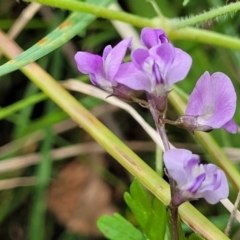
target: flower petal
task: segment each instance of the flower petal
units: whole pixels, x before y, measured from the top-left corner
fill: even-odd
[[[206,175],[207,174],[203,173],[201,174],[195,178],[191,185],[191,187],[187,190],[193,194],[196,194],[199,189],[200,187],[201,189],[201,186],[206,177]]]
[[[227,198],[229,194],[229,188],[227,179],[224,173],[221,169],[218,169],[218,173],[221,183],[219,187],[214,191],[207,191],[204,193],[203,194],[203,198],[204,196],[205,200],[211,204],[215,204],[221,200]]]
[[[195,116],[200,116],[204,114],[205,110],[205,106],[206,104],[207,106],[208,102],[212,102],[212,96],[211,85],[210,76],[209,72],[205,72],[199,79],[196,84],[196,85],[191,94],[189,98],[188,104],[186,110],[186,115]],[[210,90],[210,94],[208,93]]]
[[[227,180],[225,175],[223,171],[213,164],[208,164],[204,165],[199,163],[199,157],[187,150],[183,149],[172,149],[165,152],[163,157],[165,165],[168,171],[170,177],[176,181],[177,187],[179,191],[175,192],[172,199],[175,204],[179,204],[179,199],[186,200],[191,200],[201,198],[205,198],[209,203],[213,204],[218,202],[222,199],[227,197],[229,193],[229,189]],[[181,203],[184,201],[180,201],[180,205]]]
[[[132,52],[131,57],[133,64],[140,70],[145,71],[144,66],[146,61],[149,57],[149,52],[147,50],[143,49],[137,49]]]
[[[169,42],[168,38],[167,37],[165,32],[161,29],[153,29],[146,27],[142,29],[141,34],[141,44],[147,47],[148,48],[150,48],[157,45],[162,43]]]
[[[192,63],[192,59],[190,56],[190,55],[178,48],[175,48],[175,56],[173,62],[167,71],[165,79],[167,87],[168,88],[173,84],[184,79],[187,75],[191,67]]]
[[[100,55],[93,54],[86,52],[77,52],[74,58],[76,62],[78,70],[83,73],[86,74],[102,74],[103,76],[103,62],[102,57],[98,56]]]
[[[225,130],[233,134],[236,134],[238,132],[238,128],[239,128],[237,124],[231,119],[231,120],[226,123],[222,126]]]
[[[212,74],[211,79],[214,90],[213,90],[215,94],[214,97],[215,102],[214,103],[215,107],[214,112],[214,117],[215,118],[211,119],[211,123],[206,125],[209,125],[216,128],[221,127],[226,123],[232,119],[236,109],[236,93],[233,85],[229,77],[223,73],[219,72],[215,72],[217,73]]]
[[[151,48],[149,51],[150,56],[153,57],[156,62],[163,77],[164,82],[166,79],[166,73],[168,72],[169,68],[173,62],[175,54],[174,53],[174,48],[171,44],[167,43],[166,43],[159,46]]]
[[[177,183],[177,185],[181,188],[182,185],[186,184],[188,179],[188,175],[184,167],[186,162],[187,161],[191,158],[192,154],[190,151],[183,149],[171,149],[165,152],[163,157],[164,159],[164,163],[168,172],[169,176],[174,179]]]
[[[90,79],[93,85],[97,86],[109,92],[112,92],[112,88],[111,84],[105,77],[103,66],[103,58],[98,55],[93,54],[86,52],[79,52],[75,55],[75,59],[79,71],[85,74],[89,74]]]
[[[132,38],[126,38],[116,45],[108,54],[106,58],[104,63],[104,67],[107,78],[108,79],[112,82],[119,68],[122,63],[128,47],[130,47],[132,40]]]
[[[102,57],[104,61],[105,61],[108,55],[112,50],[112,46],[111,45],[107,45],[104,49],[103,52]]]
[[[217,72],[210,76],[208,72],[205,72],[199,79],[192,93],[191,93],[186,111],[186,115],[198,116],[198,123],[202,125],[206,125],[215,128],[219,128],[231,120],[234,114],[236,107],[236,94],[232,83],[230,79],[223,73]]]
[[[150,81],[149,80],[146,76],[146,75],[141,72],[143,71],[138,70],[134,65],[134,64],[130,62],[131,63],[123,63],[120,67],[118,72],[114,80],[117,82],[122,84],[134,90],[141,90],[150,91],[151,87]]]

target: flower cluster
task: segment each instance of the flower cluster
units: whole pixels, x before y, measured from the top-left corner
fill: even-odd
[[[238,127],[233,118],[236,108],[236,94],[232,82],[224,73],[218,72],[211,74],[205,72],[199,79],[193,91],[190,96],[185,115],[181,116],[175,121],[165,119],[165,114],[167,107],[167,98],[173,84],[182,80],[187,76],[192,64],[192,59],[189,54],[178,48],[174,47],[163,30],[159,29],[144,28],[141,32],[141,39],[142,48],[136,49],[131,52],[131,62],[123,62],[126,53],[131,46],[132,38],[127,38],[123,40],[114,47],[110,46],[105,47],[102,56],[85,52],[78,52],[75,56],[75,60],[79,71],[85,74],[89,74],[91,82],[96,86],[123,100],[136,101],[135,95],[136,91],[145,91],[148,105],[157,126],[168,122],[179,127],[187,129],[191,132],[198,131],[203,131],[208,132],[214,129],[222,128],[231,133],[238,133]],[[200,198],[205,198],[209,203],[213,204],[228,196],[228,184],[224,172],[212,164],[204,165],[199,163],[199,157],[184,149],[168,149],[167,144],[164,155],[164,162],[169,176],[176,184],[172,198],[172,205],[178,206],[185,201]]]
[[[146,48],[135,49],[131,54],[131,62],[124,63],[123,60],[127,50],[131,44],[131,37],[123,40],[113,48],[109,45],[104,49],[102,57],[97,55],[86,52],[79,52],[75,55],[75,59],[79,71],[85,74],[89,74],[91,82],[96,86],[101,88],[118,97],[125,100],[131,100],[132,95],[134,90],[144,90],[150,96],[156,100],[156,105],[160,105],[159,110],[161,111],[165,111],[166,105],[160,102],[167,102],[161,98],[166,98],[171,86],[175,83],[184,79],[189,71],[192,63],[191,57],[185,52],[178,48],[176,48],[171,44],[163,30],[157,29],[144,28],[141,33],[141,43]]]

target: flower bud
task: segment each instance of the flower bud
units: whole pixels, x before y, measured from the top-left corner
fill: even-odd
[[[197,122],[197,118],[196,116],[192,116],[185,115],[178,117],[178,118],[175,122],[176,126],[186,129],[193,133],[194,133],[195,130],[200,131],[209,132],[213,130],[213,128],[209,126],[205,125],[201,125]]]

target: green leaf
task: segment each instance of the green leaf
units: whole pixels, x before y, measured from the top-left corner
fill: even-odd
[[[111,240],[123,240],[121,239],[128,240],[143,240],[145,239],[143,235],[140,230],[137,229],[129,222],[119,214],[115,213],[113,217],[109,216],[101,216],[97,222],[97,225],[100,230],[104,235],[106,237]]]
[[[74,12],[63,22],[54,30],[49,34],[43,38],[34,45],[19,55],[15,58],[0,66],[0,74],[1,76],[5,74],[9,73],[37,60],[58,48],[67,42],[79,33],[85,29],[91,23],[96,19],[96,16],[90,14],[84,13]],[[100,6],[108,6],[113,0],[104,0],[100,1],[96,0],[89,0],[86,2]]]
[[[152,211],[150,216],[149,217],[147,226],[146,224],[146,229],[144,229],[145,232],[149,239],[154,240],[164,239],[165,234],[166,230],[167,217],[166,206],[160,201],[156,198],[154,198],[152,206]]]
[[[167,215],[166,210],[166,206],[160,201],[154,197],[153,202],[151,202],[148,195],[146,191],[140,183],[136,180],[134,180],[130,187],[130,193],[126,192],[124,195],[124,199],[134,215],[140,226],[149,239],[154,240],[164,239],[165,234],[166,230]]]
[[[151,204],[149,197],[144,189],[140,183],[136,180],[134,180],[130,187],[130,195],[127,191],[124,195],[124,199],[128,206],[131,210],[142,229],[145,229],[146,225],[151,214],[152,209]]]
[[[197,234],[196,233],[192,233],[189,237],[188,240],[204,240],[204,238],[203,238]]]

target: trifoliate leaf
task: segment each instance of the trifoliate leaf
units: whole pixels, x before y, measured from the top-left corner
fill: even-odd
[[[162,203],[156,198],[154,196],[153,201],[150,201],[148,194],[141,184],[136,180],[134,180],[130,187],[130,193],[126,192],[124,195],[124,199],[134,215],[141,228],[143,232],[147,235],[148,239],[155,240],[164,239],[165,234],[166,230],[167,215],[166,210],[166,206]]]
[[[144,230],[149,239],[154,240],[164,239],[165,234],[166,230],[167,214],[166,210],[166,206],[160,201],[156,198],[154,198],[152,205],[152,209],[151,214],[149,217],[148,222]]]
[[[144,189],[140,183],[136,180],[134,180],[130,187],[130,193],[126,192],[125,191],[124,198],[124,199],[128,206],[131,210],[142,229],[145,229],[145,227],[151,214],[152,209],[151,204],[149,197]]]
[[[146,240],[144,236],[141,231],[136,228],[129,222],[119,214],[115,213],[113,217],[111,216],[103,216],[98,219],[97,224],[98,227],[105,237],[111,240]]]

